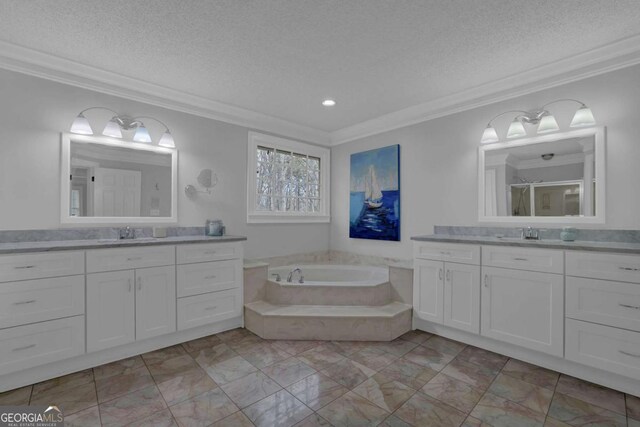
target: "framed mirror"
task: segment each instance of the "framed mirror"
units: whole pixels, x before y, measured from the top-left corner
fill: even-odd
[[[177,223],[177,150],[142,143],[128,142],[113,138],[70,134],[64,133],[62,137],[61,178],[61,224],[132,224]]]
[[[606,206],[605,181],[605,127],[581,129],[524,139],[484,145],[479,148],[479,200],[479,222],[562,223],[604,223]]]

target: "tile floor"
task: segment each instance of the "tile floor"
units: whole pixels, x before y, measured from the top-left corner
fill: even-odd
[[[419,331],[410,332],[392,342],[347,342],[265,341],[242,328],[218,334],[0,394],[0,405],[53,404],[63,407],[68,426],[228,426],[233,427],[256,426],[383,426],[390,427],[413,426],[619,426],[640,427],[640,399],[483,350]]]

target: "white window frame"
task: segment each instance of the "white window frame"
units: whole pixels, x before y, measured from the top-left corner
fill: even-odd
[[[256,132],[249,132],[248,137],[247,183],[247,223],[330,223],[330,150],[327,148],[292,140],[277,137]],[[257,150],[259,145],[278,150],[289,151],[320,158],[320,211],[311,213],[303,212],[261,211],[256,210],[257,187],[256,182]]]

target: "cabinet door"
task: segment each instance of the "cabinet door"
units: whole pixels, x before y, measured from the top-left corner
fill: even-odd
[[[480,266],[452,263],[445,263],[444,304],[444,324],[459,329],[478,334],[480,330]]]
[[[134,270],[122,271],[91,274],[87,275],[87,288],[86,292],[87,298],[86,310],[87,328],[87,352],[105,349],[135,341],[135,322],[134,282]]]
[[[413,299],[414,313],[418,318],[429,321],[439,323],[443,323],[443,297],[444,275],[444,263],[440,261],[436,261],[417,259],[414,262],[414,292]]]
[[[136,305],[136,341],[176,331],[176,291],[175,266],[166,266],[140,269],[136,269]]]
[[[482,268],[481,314],[481,334],[488,337],[557,356],[563,357],[564,297],[562,275],[488,267]]]

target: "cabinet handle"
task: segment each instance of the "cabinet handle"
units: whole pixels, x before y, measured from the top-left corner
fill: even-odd
[[[132,280],[130,279],[128,279],[128,292],[131,292],[132,290]]]
[[[137,285],[139,292],[142,288],[142,279],[143,278],[139,277],[137,279]]]
[[[451,280],[450,275],[451,277],[451,272],[452,271],[448,270],[446,272],[446,280],[449,281]]]
[[[211,279],[215,279],[218,277],[215,275],[209,275],[211,276],[206,276],[205,279],[207,280]]]
[[[29,269],[37,267],[34,265],[27,265],[25,266],[19,266],[13,267],[16,269]]]
[[[640,271],[640,268],[625,267],[619,266],[621,267],[617,267],[621,270],[628,271],[636,271],[634,272]]]
[[[636,358],[640,358],[640,354],[635,354],[631,353],[621,350],[619,350],[619,353]]]
[[[528,259],[527,258],[515,257],[512,259],[515,261],[528,261]]]
[[[205,310],[208,311],[215,310],[219,307],[215,306],[212,306],[214,307],[206,307]]]
[[[488,274],[485,274],[484,277],[484,285],[486,289],[488,286]]]
[[[14,305],[22,305],[31,304],[36,302],[35,298],[34,300],[30,300],[24,301],[15,302]]]
[[[443,271],[441,267],[438,271],[438,275],[440,281],[441,280],[443,279]]]
[[[143,258],[141,256],[138,256],[134,257],[129,257],[128,256],[127,261],[131,261],[140,260]]]
[[[32,348],[36,346],[36,344],[32,344],[30,345],[29,345],[12,349],[13,352],[21,351],[26,350]]]
[[[635,306],[622,303],[619,303],[619,306],[626,308],[634,309],[639,310],[640,310],[640,306]]]

